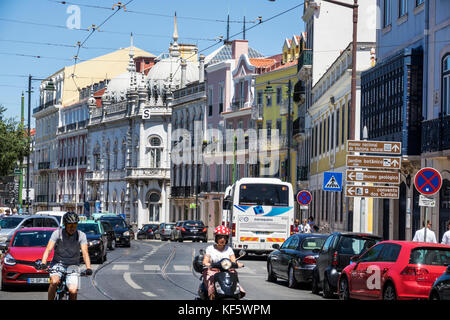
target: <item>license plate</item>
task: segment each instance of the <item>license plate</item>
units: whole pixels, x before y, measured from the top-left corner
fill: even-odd
[[[32,284],[46,284],[50,283],[50,278],[28,278],[27,281],[27,283]]]
[[[200,230],[195,229],[191,229],[191,232],[198,232]]]

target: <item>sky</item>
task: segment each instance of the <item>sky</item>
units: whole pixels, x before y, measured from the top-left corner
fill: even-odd
[[[121,4],[127,4],[124,10],[111,10],[118,1],[108,0],[74,0],[70,1],[50,0],[0,0],[0,104],[7,108],[5,117],[20,120],[22,91],[25,96],[25,125],[27,121],[27,105],[28,75],[38,78],[46,78],[65,66],[73,65],[77,50],[76,43],[86,40],[79,53],[80,59],[91,59],[130,45],[130,32],[134,34],[134,46],[156,55],[168,51],[174,29],[174,14],[177,13],[179,43],[197,44],[200,52],[206,55],[222,45],[216,39],[227,34],[227,15],[230,14],[230,39],[242,39],[243,20],[245,15],[246,28],[254,27],[246,32],[246,39],[251,47],[268,56],[281,53],[284,40],[305,31],[301,18],[303,11],[302,0],[167,0],[122,0]],[[39,81],[32,81],[32,88],[31,110],[39,105]],[[104,22],[98,33],[86,30],[93,24],[98,26]],[[268,21],[260,24],[254,22],[259,16]],[[31,118],[33,128],[35,118]]]

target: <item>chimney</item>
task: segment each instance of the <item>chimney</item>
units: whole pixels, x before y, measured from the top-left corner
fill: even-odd
[[[239,59],[241,55],[246,54],[248,55],[248,40],[233,40],[232,43],[232,59],[233,59],[237,62]]]
[[[205,82],[204,81],[204,75],[205,69],[204,67],[205,57],[202,53],[199,58],[199,83]]]
[[[180,88],[183,88],[185,86],[186,82],[186,67],[187,65],[185,60],[182,60],[181,63],[181,77]]]

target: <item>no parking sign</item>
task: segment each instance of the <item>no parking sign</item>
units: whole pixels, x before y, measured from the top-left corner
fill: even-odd
[[[414,179],[414,183],[416,188],[421,194],[426,195],[433,195],[437,193],[440,189],[442,185],[442,177],[440,173],[436,169],[429,167],[423,168],[417,172]]]
[[[303,190],[298,192],[296,197],[298,204],[305,206],[306,206],[311,202],[312,198],[312,196],[310,192],[306,190]]]

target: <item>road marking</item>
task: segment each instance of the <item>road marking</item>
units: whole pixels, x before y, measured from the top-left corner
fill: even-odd
[[[144,270],[147,271],[160,271],[161,269],[159,265],[144,265]]]
[[[156,295],[150,292],[142,292],[142,294],[143,294],[150,297],[156,297]]]
[[[175,271],[190,271],[190,270],[189,266],[183,265],[174,265],[173,267]]]
[[[127,272],[124,272],[123,277],[123,278],[128,285],[134,289],[138,290],[142,290],[142,287],[136,284],[131,278],[131,273]]]
[[[129,270],[129,266],[128,264],[124,265],[119,265],[115,264],[112,269],[113,270],[120,270],[124,271],[125,270]]]

